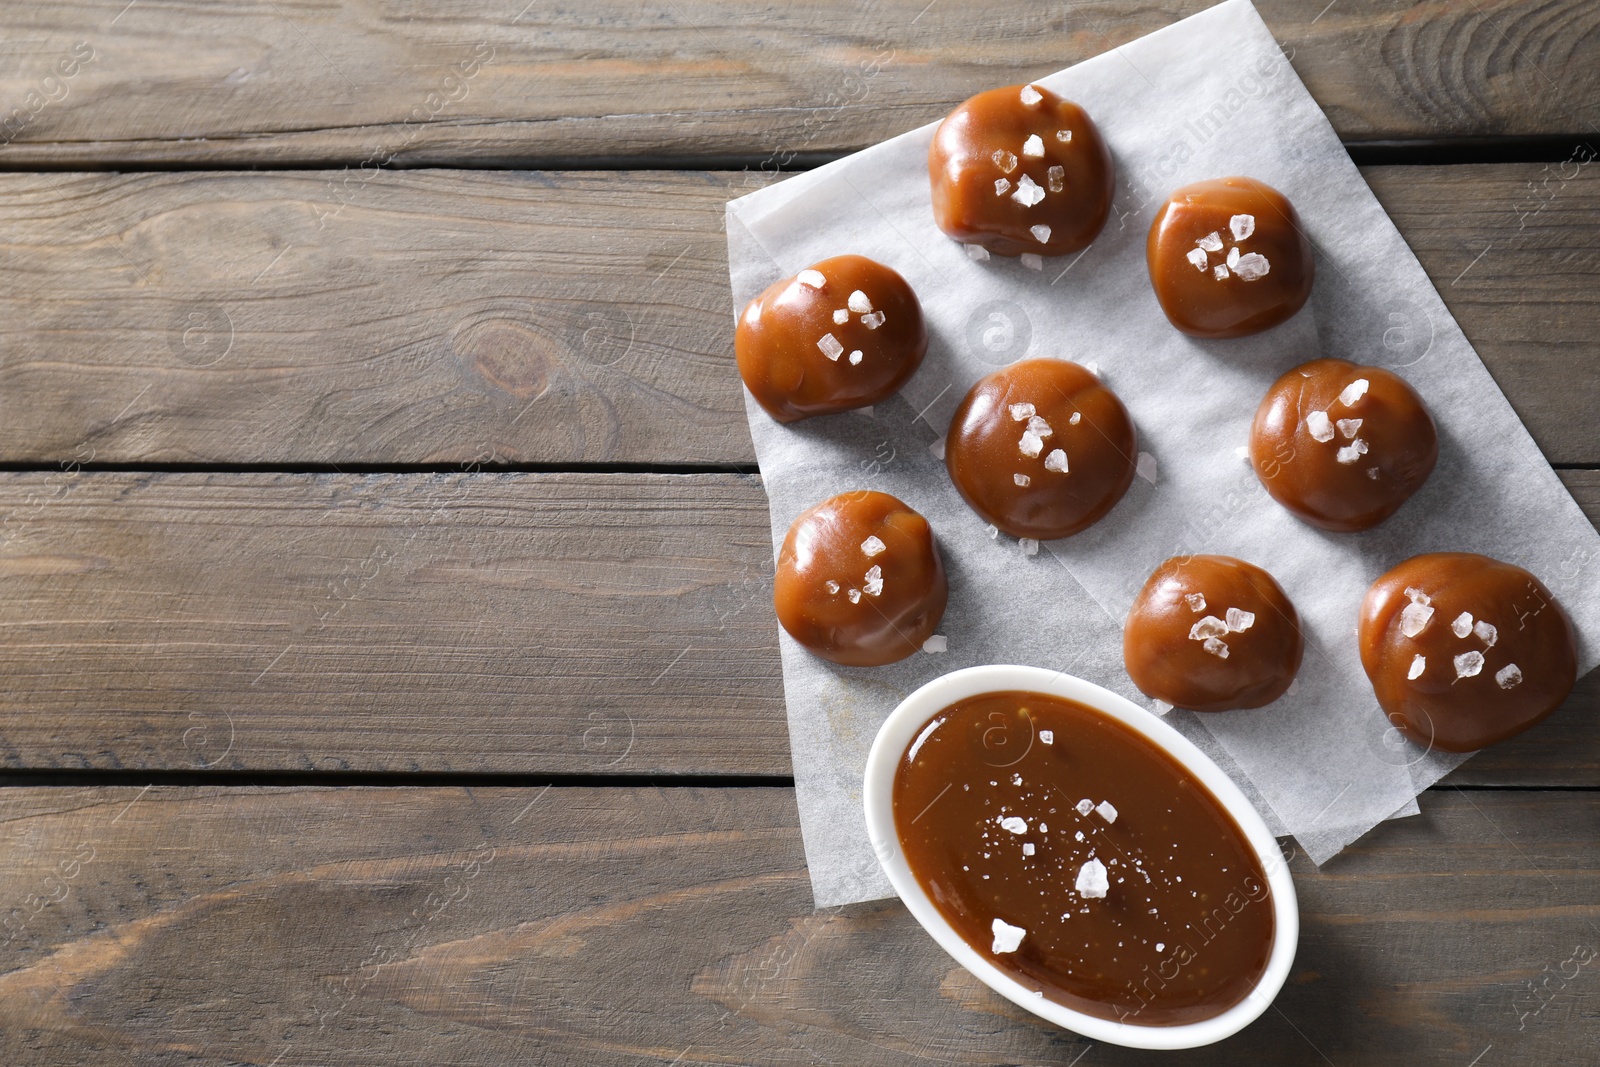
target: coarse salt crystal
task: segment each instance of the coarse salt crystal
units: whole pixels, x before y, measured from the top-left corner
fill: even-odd
[[[1224,280],[1228,278],[1230,273],[1227,267],[1223,265],[1219,265],[1213,268],[1213,275],[1216,280]]]
[[[1081,420],[1081,412],[1074,411],[1068,421],[1070,425],[1078,425]]]
[[[1024,253],[1019,256],[1021,264],[1027,269],[1038,271],[1042,271],[1043,265],[1042,258],[1040,255],[1032,253]]]
[[[1202,593],[1197,592],[1184,595],[1185,604],[1193,611],[1197,612],[1204,611],[1206,607],[1206,599]]]
[[[1023,844],[1022,849],[1024,856],[1031,856],[1035,854],[1035,847],[1033,843],[1028,842]]]
[[[1165,945],[1161,942],[1157,942],[1155,948],[1159,952],[1164,951]]]
[[[1225,636],[1229,631],[1229,626],[1224,620],[1213,615],[1206,615],[1200,620],[1194,623],[1189,633],[1189,639],[1199,641],[1203,641],[1210,638]]]
[[[1083,864],[1076,878],[1075,887],[1080,896],[1086,898],[1105,898],[1109,885],[1106,868],[1098,859],[1090,859]]]
[[[1510,663],[1495,674],[1495,680],[1502,689],[1512,689],[1524,679],[1519,667],[1514,663]]]
[[[1083,798],[1075,805],[1075,809],[1082,815],[1086,815],[1093,810],[1094,803],[1087,798]]]
[[[1470,612],[1464,611],[1453,620],[1450,625],[1452,632],[1459,638],[1465,638],[1472,632],[1473,618]]]
[[[864,580],[864,590],[868,595],[876,597],[882,593],[883,585],[881,566],[874,565],[866,572]]]
[[[1140,452],[1136,464],[1136,472],[1138,476],[1153,484],[1157,483],[1158,475],[1158,466],[1156,458],[1150,452]]]
[[[847,302],[848,309],[859,314],[869,313],[873,310],[870,300],[862,290],[854,290],[849,296]]]
[[[1034,404],[1024,402],[1009,405],[1007,410],[1014,421],[1024,421],[1033,418],[1037,412]]]
[[[1042,139],[1036,133],[1028,137],[1025,141],[1022,148],[1022,155],[1029,157],[1043,157],[1045,153]]]
[[[847,323],[849,319],[849,312],[847,308],[836,309],[833,313],[833,321],[837,324],[841,325]]]
[[[1047,185],[1050,192],[1059,193],[1064,190],[1064,169],[1061,165],[1048,167],[1047,174]]]
[[[826,277],[813,268],[800,271],[796,278],[800,283],[821,291],[826,285]]]
[[[995,918],[991,927],[993,935],[992,952],[996,954],[1015,952],[1027,933],[1025,928],[1010,925],[1001,919]]]
[[[853,350],[848,357],[849,364],[858,365],[863,361],[863,354],[861,350]]]
[[[1405,595],[1414,603],[1425,605],[1431,605],[1431,597],[1416,587],[1407,587],[1404,591]]]
[[[864,540],[860,545],[861,549],[866,556],[870,558],[875,556],[886,550],[886,545],[881,539],[874,535]]]
[[[1364,420],[1360,419],[1339,419],[1336,423],[1339,432],[1345,439],[1349,440],[1354,438],[1358,432]]]
[[[1453,661],[1456,671],[1457,679],[1475,676],[1481,672],[1484,664],[1484,658],[1481,652],[1470,651],[1454,657]]]
[[[1042,449],[1042,439],[1030,430],[1025,430],[1019,442],[1019,450],[1022,455],[1030,458],[1038,456]]]
[[[1207,252],[1217,252],[1222,250],[1223,246],[1223,242],[1218,232],[1214,231],[1195,241],[1196,245]]]
[[[925,653],[932,654],[936,654],[945,652],[948,646],[947,639],[944,635],[933,635],[924,641],[922,648]]]
[[[1253,234],[1255,227],[1255,220],[1253,215],[1247,214],[1239,214],[1231,217],[1229,223],[1230,231],[1236,241],[1242,241],[1248,238]]]
[[[1005,178],[1000,178],[995,180],[994,187],[996,196],[1002,196],[1011,190],[1011,182]]]
[[[1406,606],[1401,613],[1401,630],[1403,635],[1409,638],[1413,638],[1419,635],[1426,626],[1434,611],[1429,605],[1414,601]]]
[[[885,314],[881,311],[876,311],[871,313],[862,315],[860,319],[861,323],[869,329],[875,330],[885,322]]]
[[[1053,431],[1048,421],[1042,417],[1035,415],[1030,417],[1028,421],[1027,430],[1042,438],[1048,437],[1052,435]]]
[[[1222,659],[1227,659],[1230,653],[1227,645],[1218,638],[1213,637],[1205,639],[1202,646],[1205,651]]]
[[[1017,835],[1021,835],[1027,832],[1028,827],[1025,819],[1014,816],[1000,818],[998,821],[1001,827],[1011,833]]]
[[[1048,453],[1044,462],[1045,469],[1050,472],[1061,473],[1067,473],[1069,469],[1067,457],[1064,450],[1057,448]]]
[[[966,245],[967,254],[970,259],[977,262],[982,262],[987,261],[991,258],[988,249],[981,245],[973,244]]]
[[[1031,483],[1031,478],[1027,474],[1017,473],[1014,476],[1014,484],[1019,487],[1028,487]]]
[[[1498,632],[1495,626],[1480,619],[1473,627],[1473,632],[1480,640],[1484,641],[1486,648],[1492,647],[1497,642]]]
[[[1225,620],[1230,632],[1244,632],[1252,627],[1256,618],[1255,614],[1231,606],[1225,613]]]
[[[1041,742],[1047,745],[1053,745],[1054,735],[1052,730],[1039,730],[1038,737]]]
[[[1336,461],[1346,465],[1356,463],[1360,456],[1367,453],[1368,447],[1362,439],[1356,438],[1351,444],[1341,447],[1336,454]]]
[[[1051,232],[1051,227],[1043,224],[1037,224],[1030,227],[1030,231],[1035,238],[1041,243],[1048,243]]]
[[[1108,823],[1114,823],[1118,816],[1117,809],[1108,801],[1101,801],[1095,808],[1096,812]]]
[[[1264,277],[1270,273],[1270,264],[1266,257],[1254,252],[1243,254],[1233,266],[1236,276],[1245,281],[1252,281]]]
[[[996,539],[998,535],[998,531],[997,527],[991,524],[986,527],[987,534],[991,540]]]
[[[1064,143],[1071,143],[1073,136],[1072,130],[1058,130],[1055,135],[1057,140]]]
[[[830,361],[837,361],[844,350],[842,344],[829,332],[817,342],[817,346]]]
[[[841,588],[838,582],[831,579],[825,582],[825,587],[829,594],[837,594]]]
[[[1101,375],[1101,368],[1097,361],[1087,361],[1083,364],[1084,368],[1097,377]]]
[[[1231,269],[1236,268],[1240,260],[1241,256],[1239,249],[1235,246],[1230,248],[1226,257],[1226,265]]]
[[[1208,257],[1205,251],[1198,248],[1194,248],[1189,251],[1186,257],[1189,262],[1199,271],[1204,272],[1209,265]]]
[[[1326,412],[1319,410],[1315,410],[1308,413],[1305,420],[1308,431],[1313,439],[1321,443],[1325,443],[1333,439],[1335,432],[1334,427]]]
[[[1368,379],[1360,378],[1349,384],[1338,397],[1338,401],[1345,406],[1353,405],[1362,398],[1368,390],[1369,384]]]
[[[1036,539],[1028,538],[1019,538],[1019,545],[1024,555],[1031,557],[1036,555],[1039,547],[1039,543]]]
[[[1031,84],[1024,85],[1020,93],[1021,102],[1025,105],[1032,106],[1036,104],[1042,99],[1042,94]]]
[[[1173,706],[1165,701],[1155,700],[1153,703],[1152,712],[1158,716],[1164,716],[1172,710]]]
[[[1426,667],[1426,659],[1422,654],[1416,654],[1412,661],[1407,676],[1408,680],[1414,680],[1420,676],[1424,671]]]
[[[1250,462],[1250,451],[1248,445],[1240,445],[1233,450],[1236,457],[1247,462]]]
[[[861,590],[854,588],[850,588],[847,593],[847,596],[851,603],[854,604],[859,603],[861,599]]]
[[[1032,180],[1030,176],[1025,173],[1018,180],[1017,189],[1012,195],[1012,199],[1026,207],[1034,206],[1045,197],[1045,190]]]
[[[945,457],[946,444],[944,438],[939,438],[928,445],[928,451],[937,458],[943,460]]]
[[[1016,155],[1004,149],[998,149],[993,152],[991,157],[993,161],[1007,176],[1015,170],[1018,162]]]

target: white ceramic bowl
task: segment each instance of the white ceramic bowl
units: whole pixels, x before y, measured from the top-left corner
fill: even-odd
[[[1036,667],[991,664],[959,670],[929,682],[907,697],[881,726],[868,757],[864,786],[866,824],[878,858],[896,891],[915,918],[955,960],[1002,996],[1055,1024],[1092,1039],[1140,1049],[1182,1049],[1214,1043],[1239,1031],[1264,1012],[1285,982],[1296,951],[1299,929],[1298,904],[1293,882],[1274,838],[1247,798],[1205,754],[1154,715],[1114,693],[1076,677]],[[1038,692],[1080,702],[1130,727],[1185,766],[1229,812],[1257,854],[1268,879],[1274,908],[1274,940],[1265,972],[1249,996],[1226,1012],[1201,1022],[1168,1026],[1139,1025],[1094,1017],[1049,1001],[1007,975],[966,943],[937,910],[911,872],[900,847],[892,810],[893,780],[899,761],[916,732],[937,712],[959,700],[985,693],[1010,690]]]

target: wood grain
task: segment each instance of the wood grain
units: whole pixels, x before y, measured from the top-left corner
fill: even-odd
[[[366,475],[57,473],[0,474],[0,763],[19,768],[789,774],[787,734],[769,580],[771,554],[765,496],[756,477],[725,475]],[[1600,679],[1597,673],[1550,722],[1469,762],[1458,779],[1488,784],[1600,785]],[[1600,519],[1600,472],[1565,472],[1591,518]]]
[[[819,0],[760,10],[693,0],[638,4],[607,0],[569,7],[512,0],[463,0],[437,12],[400,14],[391,5],[314,2],[220,5],[194,1],[87,0],[73,5],[7,4],[0,28],[12,60],[0,68],[0,98],[12,112],[0,160],[12,168],[139,167],[155,164],[266,165],[378,162],[561,166],[583,161],[765,159],[773,166],[795,155],[852,149],[933,120],[975,91],[1036,77],[1105,51],[1210,6],[1210,0],[1101,0],[1062,7],[1037,0],[981,8],[922,0],[886,0],[866,6]],[[1587,0],[1487,0],[1465,3],[1346,0],[1332,4],[1261,0],[1262,15],[1340,134],[1352,140],[1531,134],[1594,134],[1600,83],[1600,12]]]
[[[381,172],[367,181],[329,173],[0,174],[0,402],[0,462],[346,464],[513,462],[753,463],[733,354],[721,204],[746,190],[745,176],[724,173]],[[1368,169],[1368,178],[1551,462],[1600,466],[1600,439],[1589,426],[1600,401],[1600,166],[1571,164]]]
[[[896,901],[813,913],[791,790],[221,789],[7,789],[0,890],[6,934],[0,948],[0,1056],[16,1067],[69,1063],[351,1065],[462,1063],[595,1064],[1062,1064],[1149,1064],[1149,1054],[1098,1046],[1038,1022],[988,991],[941,952]],[[1600,961],[1575,963],[1600,942],[1600,832],[1588,797],[1565,792],[1427,793],[1420,816],[1383,826],[1321,871],[1292,859],[1304,927],[1291,981],[1261,1020],[1222,1045],[1165,1057],[1180,1064],[1397,1065],[1468,1062],[1491,1044],[1500,1063],[1584,1063],[1600,1038]]]

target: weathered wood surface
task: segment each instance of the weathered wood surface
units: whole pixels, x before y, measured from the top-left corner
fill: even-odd
[[[13,1067],[75,1063],[325,1065],[472,1063],[637,1064],[1149,1064],[1150,1054],[1097,1046],[1033,1020],[961,971],[893,900],[813,914],[791,790],[83,789],[6,789],[0,873],[0,1058]],[[1434,792],[1423,796],[1423,815],[1383,826],[1319,872],[1299,856],[1292,861],[1304,928],[1290,983],[1260,1021],[1221,1045],[1162,1058],[1175,1064],[1467,1064],[1492,1045],[1491,1063],[1588,1063],[1600,1038],[1600,830],[1591,796],[1560,792]]]
[[[775,164],[798,152],[830,152],[861,146],[935,119],[974,91],[1036,77],[1115,47],[1211,5],[1211,0],[1107,0],[1062,6],[1038,0],[984,7],[979,19],[963,4],[905,0],[862,5],[836,0],[761,8],[683,0],[644,4],[607,0],[573,6],[511,0],[472,0],[420,14],[386,4],[306,2],[222,5],[196,0],[90,0],[72,5],[8,4],[0,23],[9,56],[0,73],[0,100],[11,114],[0,147],[0,163],[13,168],[389,161],[413,164],[571,165],[576,161],[761,158]],[[1258,8],[1339,132],[1349,140],[1596,132],[1592,102],[1600,88],[1600,12],[1590,0],[1339,0],[1261,0]]]
[[[722,204],[745,189],[742,175],[723,173],[487,173],[438,171],[349,176],[315,173],[0,174],[0,253],[9,281],[0,298],[0,461],[295,463],[648,462],[754,463],[732,350]],[[1600,166],[1566,165],[1369,168],[1369,179],[1549,459],[1558,464],[1600,464],[1600,438],[1590,427],[1600,398]]]
[[[0,761],[12,767],[623,773],[790,773],[770,579],[766,497],[754,475],[368,475],[57,473],[0,474],[0,598]],[[1594,676],[1550,723],[1469,763],[1463,778],[1495,784],[1600,785],[1600,675]],[[1563,473],[1592,518],[1600,520],[1600,471]]]

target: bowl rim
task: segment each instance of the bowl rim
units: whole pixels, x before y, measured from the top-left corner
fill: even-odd
[[[1299,912],[1293,881],[1275,838],[1247,797],[1205,753],[1154,714],[1115,693],[1075,676],[1039,667],[996,664],[963,668],[929,681],[907,696],[884,721],[874,740],[867,759],[863,791],[866,825],[876,856],[895,891],[920,924],[948,954],[997,993],[1034,1014],[1085,1037],[1127,1047],[1154,1050],[1191,1048],[1217,1042],[1245,1028],[1265,1011],[1287,980],[1298,944]],[[916,733],[938,712],[954,702],[984,693],[1010,690],[1032,691],[1077,701],[1131,728],[1193,772],[1234,819],[1262,863],[1273,900],[1275,924],[1272,948],[1265,972],[1243,1000],[1218,1016],[1197,1022],[1166,1026],[1136,1024],[1094,1017],[1045,999],[1009,976],[967,944],[938,911],[915,878],[902,853],[892,814],[892,786],[900,758]]]

